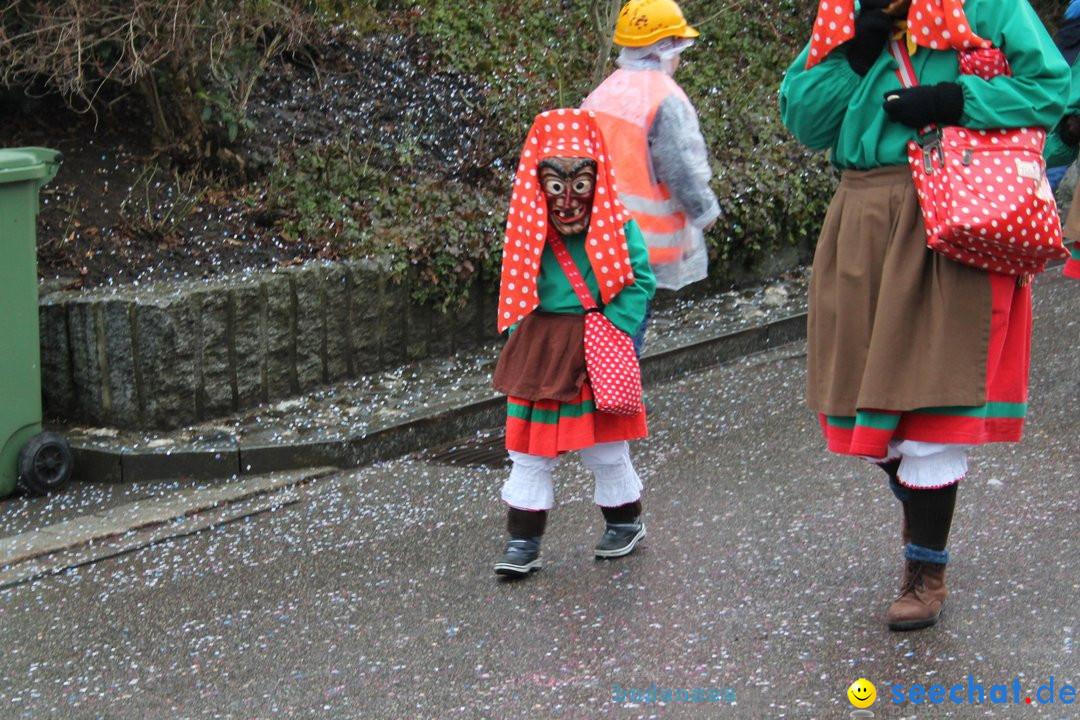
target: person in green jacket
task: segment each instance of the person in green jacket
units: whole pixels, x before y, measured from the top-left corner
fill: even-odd
[[[783,121],[796,138],[811,149],[827,150],[841,177],[818,239],[809,289],[807,403],[817,413],[830,451],[866,458],[882,467],[901,506],[904,562],[899,594],[885,618],[891,630],[912,630],[935,624],[946,597],[945,568],[958,483],[967,473],[967,450],[975,444],[1020,440],[1027,400],[1031,314],[1029,285],[1019,285],[1015,277],[980,271],[928,250],[920,208],[907,163],[907,146],[927,124],[958,125],[974,129],[1056,126],[1061,116],[1069,82],[1067,65],[1027,0],[965,0],[961,10],[946,12],[940,0],[864,0],[856,12],[853,0],[821,0],[810,42],[791,65],[782,82],[779,101]],[[1003,50],[1013,73],[988,80],[959,73],[957,48],[992,47]],[[909,55],[919,85],[904,88],[890,46]]]
[[[1048,167],[1070,165],[1076,161],[1080,144],[1080,56],[1071,67],[1071,83],[1065,115],[1055,129],[1048,135],[1044,153]],[[1067,276],[1080,279],[1080,201],[1080,182],[1074,190],[1068,214],[1063,226],[1063,234],[1066,239],[1073,241],[1070,250],[1071,257],[1066,261],[1064,272]]]
[[[1069,65],[1074,67],[1080,58],[1080,0],[1070,0],[1064,12],[1064,16],[1053,38],[1056,45]],[[1052,147],[1058,138],[1048,137],[1046,150],[1047,166],[1047,176],[1052,189],[1056,190],[1073,160],[1058,154],[1059,148]],[[1072,131],[1080,133],[1080,122],[1074,121],[1075,126]],[[1076,95],[1075,68],[1072,95]],[[1067,109],[1066,116],[1075,110]]]

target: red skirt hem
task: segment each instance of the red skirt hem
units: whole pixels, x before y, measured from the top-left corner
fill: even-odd
[[[1002,417],[989,417],[949,414],[948,408],[937,408],[934,412],[874,410],[877,414],[899,415],[899,421],[892,428],[878,428],[861,425],[846,427],[828,423],[825,414],[818,414],[830,452],[876,458],[886,457],[890,440],[898,439],[937,443],[949,443],[973,445],[995,442],[1017,442],[1022,438],[1024,422],[1023,409],[1015,410],[1013,415]],[[993,307],[986,377],[986,403],[1013,405],[1020,408],[1027,404],[1031,329],[1031,297],[1030,284],[1019,288],[1013,276],[990,274]]]
[[[566,452],[583,449],[601,443],[632,440],[648,436],[646,411],[630,416],[599,412],[593,407],[591,389],[586,382],[573,402],[562,403],[552,400],[531,401],[508,396],[508,413],[506,427],[506,448],[513,451],[546,457],[554,457]]]

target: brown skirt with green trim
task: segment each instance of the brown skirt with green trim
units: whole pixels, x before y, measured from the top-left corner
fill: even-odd
[[[915,191],[906,167],[846,173],[829,209],[814,260],[809,298],[807,403],[818,412],[830,451],[884,458],[891,440],[904,439],[927,442],[973,444],[1018,441],[1022,434],[1027,402],[1031,328],[1031,285],[1019,286],[1014,277],[975,270],[927,249],[924,226]]]

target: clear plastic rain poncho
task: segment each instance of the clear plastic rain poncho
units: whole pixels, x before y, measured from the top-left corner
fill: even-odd
[[[650,164],[656,178],[663,183],[686,215],[691,225],[692,242],[685,252],[682,261],[653,266],[659,288],[676,289],[707,277],[707,258],[703,230],[720,216],[721,210],[717,198],[709,185],[712,175],[708,154],[696,111],[680,97],[672,96],[662,102],[649,129]],[[670,76],[674,73],[680,53],[693,44],[693,39],[668,37],[644,47],[622,47],[616,63],[625,70],[659,70]]]

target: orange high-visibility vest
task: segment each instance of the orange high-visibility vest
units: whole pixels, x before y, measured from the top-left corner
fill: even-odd
[[[653,170],[648,145],[648,133],[660,104],[674,94],[689,105],[689,100],[678,84],[662,71],[617,69],[588,96],[581,107],[595,113],[608,150],[620,199],[639,225],[649,249],[650,263],[656,265],[678,262],[683,258],[683,250],[692,244],[690,225],[685,214],[664,185],[658,181]]]

